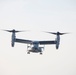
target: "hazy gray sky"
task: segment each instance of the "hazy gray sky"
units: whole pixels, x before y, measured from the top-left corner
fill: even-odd
[[[14,48],[11,47],[11,34],[6,32],[0,31],[0,68],[0,75],[76,75],[76,1],[74,0],[0,0],[0,29],[9,29],[26,30],[30,30],[30,32],[19,33],[16,37],[21,38],[36,40],[50,40],[55,39],[55,37],[54,35],[50,35],[39,31],[53,31],[58,32],[56,31],[65,32],[70,32],[70,34],[62,36],[61,37],[61,41],[59,50],[56,50],[54,45],[45,46],[45,50],[42,55],[32,53],[29,55],[27,55],[27,49],[25,44],[20,44],[16,43]]]

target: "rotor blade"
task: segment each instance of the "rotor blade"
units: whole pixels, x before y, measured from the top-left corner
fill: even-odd
[[[48,33],[56,35],[58,33],[52,32],[47,32],[43,31],[46,33]]]
[[[4,30],[2,31],[13,32],[10,30]]]
[[[11,32],[11,30],[0,29],[0,30],[4,31]]]
[[[60,35],[69,34],[67,33],[60,33]]]
[[[55,32],[57,33],[53,32],[45,32],[48,33],[56,35],[62,35],[67,34],[69,33],[65,33]]]
[[[2,31],[12,32],[16,32],[14,33],[21,32],[25,32],[23,31],[19,31],[14,29],[12,30],[4,30]],[[26,31],[27,31],[27,30],[26,29]]]

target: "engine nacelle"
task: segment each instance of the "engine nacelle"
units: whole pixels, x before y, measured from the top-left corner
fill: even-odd
[[[15,39],[14,38],[11,42],[11,46],[14,47],[15,43]]]
[[[15,43],[15,37],[16,39],[15,34],[14,32],[12,35],[11,46],[14,47]]]
[[[61,36],[57,35],[56,42],[56,49],[60,48],[59,47],[60,41],[60,37]]]
[[[56,45],[56,49],[60,48],[59,47],[59,43],[57,41]]]

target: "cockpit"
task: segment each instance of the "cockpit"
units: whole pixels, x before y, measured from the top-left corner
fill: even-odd
[[[36,48],[40,47],[39,46],[39,42],[38,41],[34,41],[33,43],[33,47]]]

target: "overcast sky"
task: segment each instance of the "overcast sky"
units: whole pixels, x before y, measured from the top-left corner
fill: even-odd
[[[55,45],[51,45],[45,46],[45,51],[44,49],[43,55],[31,53],[29,56],[27,53],[27,46],[26,44],[22,44],[16,43],[14,48],[11,47],[11,33],[0,31],[0,75],[76,75],[76,1],[74,0],[0,0],[0,29],[9,29],[26,30],[30,30],[30,31],[19,33],[15,36],[18,38],[30,39],[35,40],[53,40],[57,37],[55,35],[43,33],[42,31],[49,31],[58,32],[56,31],[65,32],[69,32],[70,34],[65,35],[61,36],[60,46],[58,50],[55,49]]]

